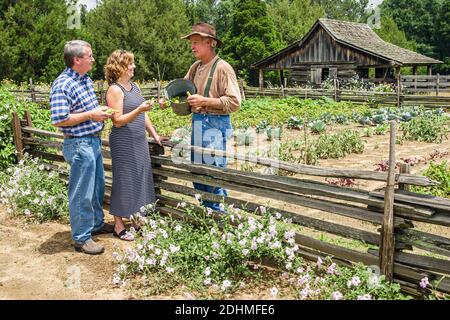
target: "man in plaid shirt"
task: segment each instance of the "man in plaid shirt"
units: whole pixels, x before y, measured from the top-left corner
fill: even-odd
[[[64,59],[67,67],[52,84],[50,96],[51,118],[53,125],[60,128],[64,135],[63,152],[64,158],[70,165],[69,188],[69,211],[72,236],[76,250],[90,254],[101,254],[105,248],[92,240],[92,235],[112,232],[113,226],[104,223],[103,205],[104,187],[104,173],[100,134],[103,127],[103,121],[113,116],[105,112],[108,107],[100,107],[95,94],[92,81],[87,74],[92,68],[94,61],[90,44],[80,40],[74,40],[66,43],[64,49]]]

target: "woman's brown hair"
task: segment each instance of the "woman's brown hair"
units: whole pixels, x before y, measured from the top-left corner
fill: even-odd
[[[115,82],[128,70],[128,66],[134,62],[134,54],[125,50],[116,50],[108,57],[106,65],[104,67],[105,77],[109,85]]]

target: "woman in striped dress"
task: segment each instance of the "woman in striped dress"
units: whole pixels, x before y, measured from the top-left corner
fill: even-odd
[[[142,206],[155,202],[154,186],[146,131],[152,136],[157,143],[161,144],[160,139],[146,113],[151,110],[152,105],[146,103],[137,85],[130,80],[134,75],[134,55],[130,52],[123,50],[116,50],[109,57],[105,66],[105,76],[110,86],[107,91],[106,98],[108,106],[117,111],[112,115],[113,127],[109,137],[111,153],[113,178],[110,205],[110,213],[114,215],[115,225],[113,235],[123,240],[130,241],[134,240],[133,235],[125,229],[123,218],[129,218],[133,214],[139,211]]]

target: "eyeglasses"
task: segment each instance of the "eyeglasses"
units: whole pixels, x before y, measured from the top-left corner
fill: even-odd
[[[85,58],[89,59],[93,59],[93,55],[91,54],[87,56],[82,56],[81,58],[87,59]]]

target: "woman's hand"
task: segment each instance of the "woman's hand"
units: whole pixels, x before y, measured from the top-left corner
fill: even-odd
[[[147,112],[151,110],[153,106],[154,101],[148,101],[150,100],[143,102],[138,108],[140,112]]]

